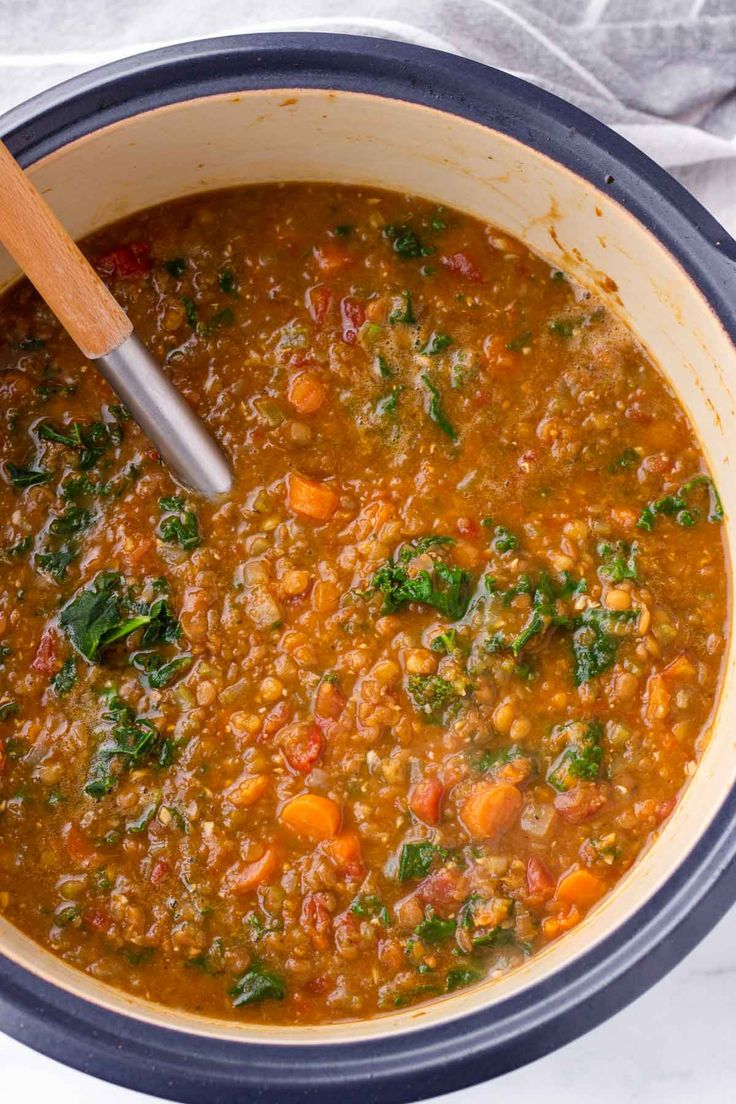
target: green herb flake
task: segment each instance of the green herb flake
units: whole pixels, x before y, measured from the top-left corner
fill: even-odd
[[[199,331],[205,336],[211,336],[214,332],[223,327],[231,325],[235,321],[235,316],[232,308],[228,306],[217,312],[205,323],[199,326]]]
[[[422,355],[430,356],[434,356],[438,355],[453,345],[454,345],[454,338],[448,334],[433,331],[432,333],[420,351]]]
[[[5,462],[5,470],[13,486],[19,488],[25,488],[46,483],[50,478],[50,474],[46,471],[42,469],[35,469],[19,467],[10,462]]]
[[[63,663],[59,671],[51,678],[51,686],[57,696],[61,697],[67,695],[77,682],[78,676],[75,657],[69,657]]]
[[[181,277],[186,268],[186,260],[181,257],[175,257],[163,262],[163,267],[173,278],[177,279]]]
[[[531,330],[526,330],[518,336],[518,337],[507,342],[505,346],[509,351],[520,352],[532,345],[533,337]]]
[[[153,801],[146,805],[138,815],[132,820],[127,822],[125,826],[126,831],[136,834],[140,834],[144,832],[156,815],[159,805],[158,801]]]
[[[507,528],[503,526],[496,526],[493,544],[494,548],[498,553],[504,554],[518,550],[519,541],[518,537]]]
[[[439,389],[433,382],[428,375],[422,374],[421,379],[428,391],[427,413],[431,420],[455,443],[458,439],[458,434],[445,414]]]
[[[399,860],[398,875],[399,882],[422,878],[428,874],[435,860],[441,861],[448,857],[448,851],[427,840],[417,842],[407,843],[402,846]]]
[[[185,509],[185,501],[181,495],[160,499],[160,506],[165,515],[159,526],[159,532],[162,539],[167,543],[177,544],[187,550],[198,547],[201,543],[196,514],[191,509]]]
[[[575,618],[573,623],[574,629],[572,640],[575,684],[580,687],[607,670],[614,664],[622,638],[639,618],[639,612],[635,610],[614,611],[599,606],[589,608]]]
[[[435,247],[424,245],[412,227],[405,225],[389,225],[384,228],[384,235],[392,244],[393,250],[403,259],[409,259],[430,256],[436,252]]]
[[[416,674],[410,676],[407,683],[407,689],[415,707],[430,723],[438,724],[443,722],[449,710],[456,708],[460,703],[461,696],[452,683],[438,675],[422,675]]]
[[[383,926],[387,927],[391,924],[389,911],[378,896],[374,895],[359,894],[350,905],[350,911],[361,918],[377,918]]]
[[[127,617],[123,611],[120,594],[121,576],[116,573],[99,573],[90,585],[81,590],[60,612],[59,623],[75,649],[88,661],[95,662],[104,649],[152,621],[151,614],[140,613]]]
[[[478,970],[468,967],[455,968],[447,972],[446,983],[446,992],[449,993],[468,986],[482,979],[484,975]]]
[[[400,297],[397,304],[389,315],[389,322],[393,324],[401,323],[410,325],[416,323],[411,295],[407,289],[400,293]]]
[[[414,932],[415,937],[421,938],[423,942],[430,944],[440,943],[454,936],[457,924],[455,919],[443,919],[435,915],[431,907],[427,912],[424,919],[418,924]]]
[[[191,665],[193,657],[188,654],[177,656],[167,661],[156,652],[136,652],[131,657],[131,664],[145,675],[145,682],[151,690],[160,690],[166,687],[181,673]]]
[[[401,395],[405,389],[403,386],[396,386],[391,389],[388,395],[382,396],[376,404],[375,411],[378,416],[383,417],[394,417],[398,411],[398,402]]]
[[[382,613],[394,613],[405,603],[414,602],[434,607],[453,621],[459,620],[467,611],[470,602],[472,577],[468,571],[435,559],[431,571],[425,567],[411,575],[409,570],[412,561],[418,556],[427,553],[430,549],[454,544],[454,538],[434,535],[405,544],[393,561],[389,561],[376,572],[367,591],[362,593],[365,598],[376,592],[384,595]]]
[[[616,584],[628,579],[638,580],[637,562],[638,546],[636,542],[631,543],[622,540],[614,543],[602,542],[598,544],[597,552],[602,561],[599,571],[600,575],[607,579],[612,583]]]
[[[716,524],[722,523],[724,516],[723,505],[715,485],[709,476],[701,473],[683,484],[676,493],[667,495],[651,503],[642,510],[636,526],[645,531],[652,531],[657,516],[674,516],[677,523],[683,527],[693,527],[700,517],[700,511],[689,504],[688,497],[693,490],[700,487],[707,488],[709,496],[708,522]]]
[[[32,536],[27,535],[11,546],[7,547],[4,551],[4,556],[15,558],[24,555],[30,551],[33,546],[34,541]]]
[[[236,296],[238,295],[238,288],[235,276],[233,272],[230,268],[225,268],[219,273],[218,280],[218,284],[221,291],[225,294]]]
[[[568,319],[558,319],[552,320],[549,324],[549,331],[559,337],[566,339],[570,338],[583,321],[582,317]]]
[[[452,654],[460,649],[461,643],[456,629],[450,628],[438,634],[432,639],[430,647],[433,652],[448,655]]]
[[[248,1005],[256,1004],[268,999],[283,1000],[286,994],[285,982],[278,975],[265,969],[260,963],[254,963],[235,983],[229,992],[234,1008],[244,1007]]]
[[[17,701],[9,700],[0,704],[0,721],[5,721],[11,718],[17,714],[19,709],[19,705]]]
[[[153,762],[165,767],[173,761],[172,749],[169,741],[162,737],[152,721],[139,715],[116,694],[112,694],[108,699],[106,708],[100,717],[106,727],[100,734],[100,742],[90,764],[85,791],[91,798],[100,799],[112,791],[122,773]]]
[[[607,470],[609,474],[616,474],[630,469],[640,464],[641,458],[638,452],[633,447],[627,447],[608,465]]]
[[[61,582],[66,577],[67,569],[77,556],[78,549],[73,544],[64,546],[57,550],[44,552],[36,554],[34,558],[34,563],[37,569],[46,573],[57,582]]]
[[[579,780],[594,781],[599,777],[603,758],[603,728],[600,723],[593,721],[588,723],[578,722],[570,722],[553,730],[553,738],[568,738],[569,742],[550,767],[547,774],[547,783],[559,792],[564,792],[571,788]]]

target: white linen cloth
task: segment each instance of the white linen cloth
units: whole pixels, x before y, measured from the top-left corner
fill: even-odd
[[[268,4],[234,0],[219,5],[207,0],[7,0],[0,0],[0,111],[72,75],[135,52],[178,41],[225,34],[295,30],[367,34],[414,42],[484,61],[556,92],[609,124],[680,178],[731,231],[736,234],[736,0],[352,0],[273,0]]]

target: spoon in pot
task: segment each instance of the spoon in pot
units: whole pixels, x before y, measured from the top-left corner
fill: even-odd
[[[131,321],[3,143],[0,140],[0,241],[25,273],[82,352],[96,366],[181,483],[207,496],[229,491],[233,483],[230,467],[218,444],[134,332]]]

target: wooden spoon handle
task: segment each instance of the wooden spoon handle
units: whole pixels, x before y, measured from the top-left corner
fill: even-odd
[[[130,320],[5,146],[0,140],[0,240],[31,281],[85,356],[94,359],[109,353],[130,336],[133,328]]]

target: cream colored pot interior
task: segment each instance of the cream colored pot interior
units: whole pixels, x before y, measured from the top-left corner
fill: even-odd
[[[656,239],[615,202],[552,161],[509,138],[453,116],[401,102],[344,92],[281,90],[212,97],[167,107],[96,132],[51,156],[32,169],[32,177],[76,237],[144,207],[198,191],[248,183],[310,180],[370,185],[413,193],[457,208],[501,227],[596,291],[625,318],[662,367],[698,430],[725,504],[732,543],[736,524],[736,481],[732,477],[730,453],[736,434],[733,382],[736,378],[736,352],[702,296]],[[283,1043],[372,1038],[425,1025],[489,1006],[559,968],[587,950],[641,906],[668,877],[704,831],[736,780],[734,669],[730,656],[712,739],[684,797],[661,836],[615,891],[578,928],[510,975],[419,1010],[409,1009],[367,1022],[309,1029],[277,1029],[234,1025],[169,1012],[118,993],[69,968],[0,920],[0,949],[13,960],[65,988],[115,1010],[166,1025],[224,1037]],[[0,287],[15,277],[12,262],[0,252]]]

